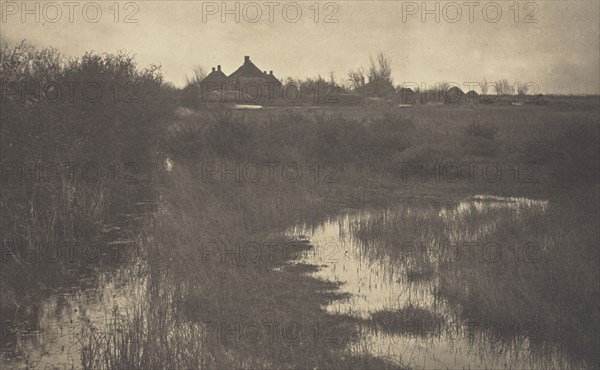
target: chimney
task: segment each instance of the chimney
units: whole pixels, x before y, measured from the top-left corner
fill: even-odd
[[[212,67],[212,72],[215,72],[215,67]]]
[[[246,63],[250,62],[250,56],[245,56],[244,59],[244,64],[248,64]]]
[[[217,68],[218,71],[221,71],[221,65],[218,65]]]
[[[263,72],[266,76],[267,72],[267,71],[263,71]]]
[[[270,75],[273,75],[273,71],[271,69],[269,72]]]

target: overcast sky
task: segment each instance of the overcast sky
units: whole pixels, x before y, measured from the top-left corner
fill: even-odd
[[[161,64],[167,79],[181,87],[195,65],[199,65],[207,69],[220,63],[226,75],[233,72],[242,62],[245,54],[262,70],[273,70],[277,78],[327,76],[332,69],[338,78],[347,78],[347,71],[369,63],[369,56],[382,51],[391,58],[395,85],[405,82],[425,83],[427,87],[444,80],[462,85],[469,82],[505,78],[512,82],[535,82],[543,93],[600,93],[600,2],[596,0],[520,2],[514,7],[514,1],[474,2],[468,7],[463,0],[456,3],[439,2],[439,24],[432,13],[422,22],[422,2],[382,1],[341,1],[328,3],[321,0],[317,16],[313,1],[299,1],[286,7],[286,18],[283,13],[284,1],[239,3],[239,23],[231,13],[222,23],[223,2],[181,1],[152,1],[120,2],[118,16],[113,7],[114,1],[97,1],[102,12],[98,18],[94,4],[86,6],[87,19],[81,14],[86,2],[78,2],[69,20],[69,7],[58,1],[62,14],[58,21],[55,7],[44,2],[29,2],[28,7],[35,12],[35,3],[39,3],[39,24],[35,18],[36,14],[27,14],[24,23],[21,2],[2,1],[1,39],[10,42],[26,39],[39,46],[54,46],[67,56],[80,56],[84,51],[111,52],[126,50],[132,52],[140,65]],[[126,16],[133,12],[136,23],[124,23]],[[228,1],[227,7],[235,10],[236,2]],[[435,10],[436,2],[430,1],[427,8]],[[332,13],[329,19],[338,23],[326,23],[324,18]],[[262,10],[258,17],[255,4]],[[459,4],[461,15],[454,4]],[[303,13],[297,17],[297,8]]]

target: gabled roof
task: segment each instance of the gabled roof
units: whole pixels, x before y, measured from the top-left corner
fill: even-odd
[[[212,72],[202,80],[202,84],[208,83],[215,84],[230,83],[234,82],[234,85],[238,83],[238,78],[251,78],[262,79],[264,82],[281,86],[281,82],[272,74],[272,70],[270,73],[263,72],[251,61],[249,56],[245,56],[244,63],[234,72],[231,75],[227,76],[221,71],[220,64],[216,71],[214,67]]]
[[[400,94],[413,94],[414,92],[411,88],[401,87],[397,89],[397,93]]]
[[[216,83],[218,84],[226,81],[227,77],[220,69],[218,70],[213,71],[204,78],[201,82],[202,83]]]
[[[281,82],[272,74],[266,74],[265,77],[265,81],[268,83],[272,84],[281,85]]]
[[[227,78],[231,79],[235,79],[240,77],[251,78],[266,78],[262,71],[247,58],[242,66],[241,66]]]

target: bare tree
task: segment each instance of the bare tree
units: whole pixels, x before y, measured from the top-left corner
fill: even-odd
[[[502,96],[507,95],[512,95],[513,93],[513,87],[507,79],[504,79],[496,81],[495,85],[497,94]]]
[[[437,91],[440,96],[445,96],[447,92],[450,88],[450,83],[444,81],[440,83],[439,83],[437,87]]]
[[[384,55],[383,52],[379,52],[375,61],[371,56],[370,60],[369,71],[368,76],[371,81],[379,79],[387,81],[393,83],[391,75],[392,72],[391,67],[392,60]]]
[[[352,87],[355,89],[359,88],[365,85],[365,75],[364,68],[361,66],[358,70],[354,71],[354,70],[349,71],[348,73],[349,81]]]
[[[331,71],[330,72],[330,81],[329,81],[332,86],[333,86],[337,85],[336,80],[335,74],[333,70]]]
[[[366,85],[366,78],[368,78],[369,82],[378,80],[381,81],[386,81],[393,85],[391,74],[392,73],[391,66],[392,61],[381,52],[380,51],[375,59],[372,57],[368,58],[370,62],[367,70],[362,66],[355,70],[350,70],[348,73],[348,80],[351,87],[355,90]]]
[[[201,66],[198,65],[193,68],[191,77],[186,76],[186,84],[189,85],[197,85],[207,76],[204,70]]]
[[[528,83],[518,83],[517,86],[517,93],[519,97],[523,97],[527,95],[530,89]]]
[[[481,91],[482,94],[485,95],[489,92],[488,91],[489,83],[485,77],[484,77],[480,83]]]

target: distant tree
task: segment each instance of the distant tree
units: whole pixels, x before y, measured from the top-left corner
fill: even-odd
[[[386,81],[393,85],[393,80],[391,76],[392,72],[391,66],[392,60],[380,52],[375,58],[371,57],[369,59],[369,65],[366,70],[362,65],[356,70],[350,70],[348,73],[349,90],[352,89],[356,90],[366,85],[368,77],[369,82],[377,80],[382,81]]]
[[[529,91],[528,83],[518,83],[517,86],[517,93],[519,97],[522,97],[527,95]]]
[[[375,60],[371,57],[370,58],[369,72],[368,75],[370,81],[379,79],[387,81],[393,83],[391,75],[392,72],[391,67],[392,60],[384,55],[381,51],[377,56]]]
[[[496,91],[497,95],[502,95],[500,96],[508,95],[512,95],[513,93],[513,87],[507,79],[502,79],[495,82]]]
[[[480,83],[481,91],[482,94],[485,95],[487,94],[489,86],[489,83],[485,77],[484,77]]]
[[[329,74],[330,79],[330,83],[332,86],[336,86],[337,85],[336,80],[335,73],[332,69],[332,71],[330,71],[330,76]]]
[[[186,75],[186,85],[198,85],[207,75],[203,68],[204,67],[202,67],[198,65],[193,68],[192,72],[192,76],[190,77]]]
[[[364,67],[361,66],[360,68],[355,71],[351,69],[348,73],[349,81],[352,88],[356,89],[361,87],[365,85],[365,74]]]
[[[200,83],[206,76],[204,69],[198,65],[193,68],[191,77],[186,74],[186,85],[182,91],[182,102],[184,106],[191,108],[197,108],[199,103],[201,100],[201,87]]]
[[[450,88],[450,83],[444,81],[440,83],[439,84],[437,87],[437,91],[440,97],[441,96],[445,96],[447,92]]]

